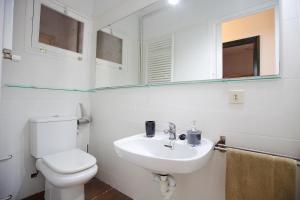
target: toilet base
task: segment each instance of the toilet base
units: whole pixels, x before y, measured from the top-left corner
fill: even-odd
[[[84,184],[71,187],[61,188],[56,187],[52,184],[46,180],[45,187],[45,200],[84,200],[85,197],[84,192]]]

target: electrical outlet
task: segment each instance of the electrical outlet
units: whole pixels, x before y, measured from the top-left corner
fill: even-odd
[[[243,104],[244,102],[244,90],[230,90],[229,95],[229,103],[234,104]]]

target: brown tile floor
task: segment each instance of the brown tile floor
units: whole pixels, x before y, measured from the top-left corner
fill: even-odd
[[[85,199],[88,200],[133,200],[110,186],[106,184],[95,178],[93,179],[85,185]],[[44,200],[44,192],[41,192],[30,197],[23,199],[26,200]]]

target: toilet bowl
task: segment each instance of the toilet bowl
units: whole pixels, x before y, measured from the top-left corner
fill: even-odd
[[[46,180],[45,187],[45,200],[84,200],[84,184],[88,182],[92,178],[96,175],[98,168],[96,164],[96,159],[90,154],[86,153],[79,149],[75,149],[51,155],[44,156],[43,158],[37,160],[36,165],[37,169],[43,174]]]
[[[84,200],[84,184],[86,183],[96,175],[98,168],[96,164],[96,158],[93,156],[77,148],[76,149],[77,131],[77,119],[73,116],[54,116],[50,117],[43,117],[30,119],[31,135],[31,153],[34,158],[36,158],[36,167],[44,176],[46,180],[45,183],[45,200]]]

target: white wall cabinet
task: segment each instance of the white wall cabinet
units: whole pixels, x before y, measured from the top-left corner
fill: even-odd
[[[55,59],[60,58],[71,57],[78,59],[78,61],[86,60],[88,56],[87,48],[87,44],[89,33],[91,28],[90,23],[87,17],[82,15],[75,10],[68,6],[62,3],[56,1],[50,0],[37,0],[33,1],[28,1],[27,16],[29,20],[32,24],[28,24],[27,36],[30,37],[26,39],[32,43],[27,47],[33,52],[54,57]],[[82,33],[79,33],[73,30],[79,30],[74,25],[78,23],[81,23]],[[80,43],[80,50],[72,48],[76,43]],[[69,29],[69,31],[64,31],[60,28],[55,28],[62,26],[62,23],[64,23],[65,29]],[[44,31],[42,36],[40,30]],[[44,21],[42,17],[42,16],[44,16]],[[44,25],[41,28],[41,24]],[[74,40],[78,39],[78,41]]]

